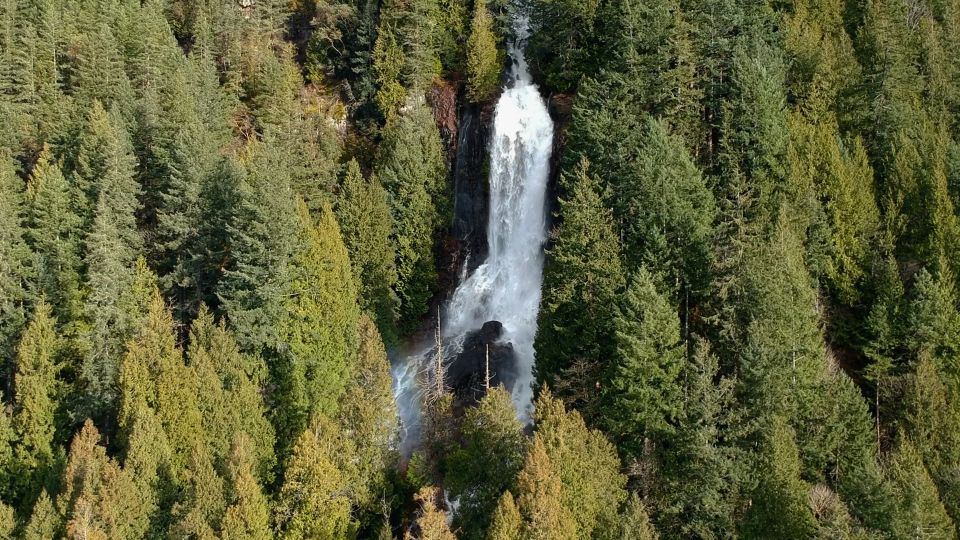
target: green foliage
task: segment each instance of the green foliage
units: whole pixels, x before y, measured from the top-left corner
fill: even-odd
[[[363,511],[375,511],[378,496],[386,485],[389,468],[395,463],[394,448],[397,437],[398,423],[397,408],[393,393],[393,380],[390,373],[390,366],[383,343],[372,320],[367,315],[361,315],[357,325],[358,348],[354,367],[338,412],[338,422],[354,446],[357,478],[352,487],[354,500]]]
[[[563,483],[559,472],[548,455],[542,438],[537,434],[530,447],[524,465],[517,478],[517,506],[523,519],[521,537],[528,537],[555,540],[576,538],[577,523],[570,509],[564,504]],[[510,509],[510,499],[506,499],[504,513],[513,513]],[[503,526],[508,525],[501,521],[499,525]]]
[[[207,444],[215,463],[225,461],[230,454],[230,446],[238,433],[245,433],[245,451],[254,454],[256,461],[255,471],[262,480],[270,480],[277,460],[274,454],[274,428],[268,420],[262,389],[266,382],[266,367],[261,358],[241,353],[235,339],[222,322],[217,325],[207,309],[202,306],[191,328],[187,356],[190,372],[196,379],[198,391],[197,400]]]
[[[227,227],[230,247],[230,264],[225,269],[217,290],[223,309],[241,347],[245,352],[272,353],[280,348],[279,325],[285,315],[283,299],[289,285],[289,265],[294,252],[298,249],[300,227],[295,206],[295,198],[286,171],[284,159],[278,147],[268,144],[253,144],[246,163],[246,174],[241,173],[236,188],[237,207]]]
[[[100,434],[88,419],[70,445],[69,458],[64,472],[63,489],[57,503],[61,513],[66,517],[66,539],[96,538],[109,539],[135,539],[144,537],[149,523],[137,496],[137,488],[129,473],[121,468],[117,462],[107,456],[104,447],[100,445]]]
[[[415,498],[419,505],[418,513],[415,526],[419,534],[414,536],[408,532],[403,539],[407,540],[455,540],[456,536],[450,530],[446,514],[437,504],[440,494],[440,490],[432,487],[425,487],[420,490]]]
[[[545,453],[562,484],[562,505],[577,525],[567,531],[577,537],[589,537],[611,529],[617,521],[617,511],[627,495],[625,489],[626,479],[620,472],[620,460],[613,445],[598,431],[589,429],[577,411],[566,412],[563,403],[552,396],[548,390],[542,390],[536,404],[536,435],[534,446],[528,454],[528,459],[537,453],[536,440],[539,439]],[[523,508],[523,497],[518,495],[518,504]]]
[[[373,66],[378,87],[376,102],[385,118],[392,119],[407,99],[407,92],[415,100],[422,96],[441,68],[441,54],[447,57],[451,42],[456,44],[457,26],[461,28],[459,35],[463,34],[462,27],[465,10],[460,3],[452,2],[453,9],[442,13],[438,0],[415,0],[404,2],[397,0],[388,0],[381,5],[376,41],[373,51]],[[464,14],[460,17],[456,16],[458,10]],[[441,22],[442,17],[450,20]]]
[[[286,346],[285,363],[279,378],[282,407],[281,433],[287,440],[305,428],[308,421],[317,412],[331,416],[336,410],[353,368],[357,342],[356,325],[359,314],[356,289],[350,267],[350,261],[331,208],[325,206],[316,226],[302,201],[297,207],[303,247],[291,260],[289,288],[283,302],[284,316],[279,326],[280,337]]]
[[[33,318],[24,332],[18,347],[14,382],[16,390],[14,426],[17,443],[14,454],[17,490],[22,500],[32,502],[37,496],[54,462],[56,454],[54,445],[55,423],[60,395],[60,384],[57,378],[59,367],[58,358],[61,346],[55,331],[55,320],[51,317],[50,306],[42,300],[37,303]]]
[[[393,290],[397,283],[396,250],[392,234],[394,225],[387,192],[376,178],[364,179],[356,160],[351,160],[348,164],[340,189],[335,210],[341,229],[344,243],[348,250],[355,283],[359,285],[359,297],[362,309],[371,314],[381,332],[389,343],[395,342],[399,300]]]
[[[24,529],[23,536],[24,540],[44,540],[60,536],[63,523],[60,515],[54,505],[53,501],[44,489],[40,495],[33,507],[32,513]]]
[[[80,287],[80,254],[82,235],[80,219],[73,204],[76,193],[66,179],[49,146],[45,146],[31,172],[27,186],[27,203],[26,220],[29,241],[35,254],[39,288],[51,303],[62,324],[67,325],[79,323],[82,316],[82,295]]]
[[[636,494],[632,494],[629,498],[622,512],[619,524],[619,538],[626,540],[655,540],[659,537],[650,522],[646,511],[643,504],[640,499]]]
[[[81,213],[89,230],[86,240],[87,295],[83,309],[91,327],[86,337],[88,351],[82,372],[87,385],[87,393],[93,413],[102,414],[116,399],[116,375],[124,344],[135,328],[135,320],[125,305],[136,278],[134,267],[142,247],[142,239],[136,225],[136,213],[139,208],[140,189],[135,177],[136,162],[128,135],[118,114],[108,114],[95,102],[81,138],[74,182],[85,195]]]
[[[18,336],[27,319],[31,294],[30,286],[31,270],[30,252],[24,237],[22,184],[16,175],[13,163],[7,158],[0,156],[0,262],[0,329],[0,359],[12,359]]]
[[[956,528],[946,511],[921,457],[908,438],[902,438],[890,466],[898,497],[899,507],[902,517],[900,535],[922,538],[956,538]]]
[[[617,297],[625,286],[625,276],[620,260],[620,244],[615,232],[611,213],[604,205],[599,195],[597,183],[584,162],[578,169],[575,177],[567,180],[571,185],[569,197],[560,200],[560,224],[553,233],[554,245],[548,252],[549,258],[544,270],[543,293],[536,340],[538,381],[553,385],[564,377],[563,372],[577,361],[595,363],[612,357],[613,322]],[[592,385],[590,380],[574,382],[587,388]]]
[[[771,535],[777,538],[812,538],[816,531],[816,521],[807,503],[809,488],[800,477],[800,457],[794,438],[794,432],[782,418],[774,416],[768,420],[764,429],[763,444],[758,466],[758,484],[752,496],[750,507],[741,527],[743,535],[750,538],[762,538]]]
[[[599,2],[595,0],[538,0],[531,5],[531,27],[530,54],[546,77],[546,81],[549,86],[561,90],[566,90],[576,85],[580,77],[588,68],[590,60],[590,43],[598,13]]]
[[[661,530],[674,536],[722,537],[730,535],[735,531],[735,507],[738,501],[737,460],[743,458],[727,439],[727,434],[738,429],[738,413],[734,397],[735,381],[727,376],[719,376],[720,367],[716,356],[704,341],[697,341],[691,359],[684,367],[684,409],[671,446],[663,454],[662,467],[665,485],[661,487],[663,501],[660,508],[661,516],[659,522]]]
[[[477,407],[466,410],[460,429],[463,444],[447,458],[445,484],[451,496],[456,498],[459,503],[457,522],[466,533],[465,538],[484,538],[501,494],[513,486],[513,481],[522,466],[526,441],[509,393],[501,387],[493,389],[481,399]]]
[[[510,491],[506,491],[500,498],[492,515],[490,529],[486,538],[489,540],[513,540],[521,536],[522,518],[517,507],[513,496]]]
[[[467,57],[466,64],[467,72],[468,96],[472,102],[481,102],[490,98],[499,86],[503,59],[497,47],[497,40],[494,33],[493,20],[484,0],[477,0],[474,4],[474,8],[469,37],[467,41]]]
[[[185,472],[180,500],[170,511],[173,524],[168,532],[168,538],[214,538],[225,509],[224,489],[223,482],[214,469],[207,451],[202,445],[197,445],[193,451]]]
[[[224,513],[221,525],[221,537],[225,540],[266,540],[272,538],[270,523],[270,507],[256,476],[256,463],[251,441],[244,432],[239,432],[234,440],[227,466],[226,500],[228,505]]]
[[[679,320],[675,309],[667,298],[658,291],[652,275],[642,266],[634,275],[623,297],[622,304],[615,318],[616,358],[611,368],[609,384],[605,385],[606,401],[604,417],[610,433],[627,455],[638,456],[643,452],[644,441],[649,438],[660,438],[672,434],[681,415],[682,391],[680,376],[683,368],[685,351],[681,341]]]
[[[394,240],[397,250],[397,267],[398,277],[396,292],[400,300],[400,326],[402,331],[409,332],[427,309],[427,304],[437,285],[437,272],[434,260],[434,252],[439,230],[447,224],[450,210],[450,197],[446,183],[445,161],[438,130],[429,108],[417,105],[411,110],[399,115],[390,121],[385,128],[377,160],[376,173],[390,195],[392,213],[394,217]]]
[[[275,510],[275,518],[281,538],[296,539],[329,539],[349,537],[355,526],[351,513],[351,504],[346,494],[350,479],[347,473],[338,467],[337,460],[347,458],[352,448],[341,446],[343,434],[338,426],[322,415],[317,415],[298,439],[286,468],[283,483],[278,494]]]

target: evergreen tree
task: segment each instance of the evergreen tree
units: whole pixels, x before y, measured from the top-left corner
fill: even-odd
[[[352,459],[352,448],[340,446],[343,435],[338,426],[319,413],[313,419],[308,429],[298,438],[286,467],[283,484],[279,491],[274,511],[276,524],[282,538],[289,539],[330,539],[348,537],[356,529],[351,514],[351,503],[346,494],[352,476],[338,467],[337,461]]]
[[[402,331],[410,331],[427,308],[427,304],[437,285],[437,275],[434,259],[434,250],[440,228],[446,225],[449,211],[449,196],[446,185],[445,162],[438,130],[429,108],[417,106],[389,121],[385,128],[377,162],[376,173],[391,197],[391,204],[395,222],[394,237],[397,249],[397,267],[398,277],[396,292],[400,300],[400,322]]]
[[[432,487],[424,487],[417,494],[415,498],[419,505],[417,518],[412,528],[417,534],[412,534],[409,530],[404,537],[405,540],[455,540],[456,536],[451,532],[446,514],[437,504],[440,494],[440,490]]]
[[[291,261],[290,288],[283,303],[286,314],[280,325],[280,336],[288,349],[279,377],[282,405],[281,432],[287,440],[305,428],[308,421],[316,412],[331,416],[336,410],[353,368],[357,343],[356,324],[359,316],[356,289],[351,271],[349,258],[330,205],[324,207],[319,222],[316,226],[305,205],[301,201],[297,206],[304,245]]]
[[[610,211],[604,206],[597,191],[597,182],[589,173],[587,166],[584,162],[578,169],[575,177],[567,180],[571,187],[569,197],[561,200],[559,216],[562,221],[553,234],[555,241],[548,253],[536,342],[538,382],[552,384],[564,377],[563,371],[579,360],[595,363],[611,358],[615,299],[625,286],[625,278],[620,259],[620,245],[614,230]],[[589,391],[594,381],[585,380],[575,382]]]
[[[750,507],[741,526],[743,535],[754,538],[765,537],[769,535],[779,538],[812,538],[816,531],[816,523],[807,503],[809,488],[800,477],[800,457],[794,438],[794,432],[781,417],[774,417],[768,420],[762,451],[758,465],[758,484],[752,497]]]
[[[80,218],[75,212],[74,197],[79,195],[66,180],[49,146],[44,147],[30,175],[27,187],[27,217],[28,237],[36,256],[39,287],[52,304],[61,323],[65,325],[77,324],[82,319],[82,295],[80,287],[80,253],[82,234]]]
[[[134,97],[130,81],[124,69],[124,59],[114,30],[109,23],[109,18],[97,13],[91,13],[92,9],[85,6],[80,16],[79,25],[90,24],[85,32],[70,35],[75,44],[67,58],[69,70],[68,88],[78,104],[84,107],[97,107],[96,102],[101,102],[106,109],[115,107],[126,115],[132,108]]]
[[[659,538],[655,530],[650,522],[643,504],[640,499],[636,494],[632,494],[629,498],[621,514],[621,519],[619,525],[620,538],[624,540],[655,540]]]
[[[510,491],[506,491],[500,498],[494,511],[490,519],[491,522],[490,529],[486,538],[489,540],[515,540],[521,537],[522,518],[517,507],[513,496]]]
[[[466,533],[465,538],[485,538],[487,529],[501,494],[512,486],[513,481],[522,466],[526,441],[509,393],[501,387],[493,389],[482,398],[477,407],[466,410],[460,429],[460,438],[464,441],[461,447],[453,451],[447,459],[445,484],[451,496],[458,500],[457,522]]]
[[[221,525],[221,537],[225,540],[267,540],[273,537],[270,528],[270,509],[268,501],[264,495],[256,476],[256,462],[250,438],[244,432],[238,432],[234,440],[227,467],[226,501],[228,505],[224,513]]]
[[[29,520],[24,528],[23,535],[24,540],[44,540],[59,537],[62,533],[61,529],[63,525],[61,516],[56,509],[52,500],[45,489],[40,495],[33,507],[32,513]]]
[[[681,415],[683,392],[680,381],[685,352],[680,336],[679,319],[673,306],[657,289],[652,275],[642,266],[633,276],[615,320],[616,358],[611,369],[609,385],[604,386],[608,401],[606,418],[609,433],[620,441],[620,447],[633,456],[642,454],[645,439],[670,437]]]
[[[659,522],[662,531],[678,536],[721,537],[733,534],[735,530],[735,506],[738,498],[736,473],[736,464],[740,456],[734,447],[725,439],[737,429],[737,406],[734,399],[735,381],[728,377],[719,375],[718,360],[705,341],[696,341],[691,361],[684,366],[684,411],[668,455],[663,456],[663,485],[659,488],[664,500],[660,507]]]
[[[900,535],[917,538],[956,538],[956,528],[946,511],[941,501],[936,488],[918,452],[907,438],[902,438],[899,444],[891,464],[891,472],[897,491],[902,521]]]
[[[349,252],[355,282],[359,285],[361,307],[373,317],[386,341],[395,342],[399,300],[393,289],[397,284],[396,250],[392,234],[394,226],[387,193],[376,178],[365,180],[356,161],[352,159],[347,166],[337,199],[336,210],[337,219],[340,224],[344,242]]]
[[[392,0],[381,4],[377,37],[373,52],[373,66],[379,88],[375,99],[383,115],[389,119],[393,117],[405,100],[408,89],[414,98],[422,95],[441,67],[441,40],[445,31],[451,26],[452,39],[456,39],[456,25],[442,24],[439,19],[447,17],[462,24],[462,18],[455,13],[441,13],[438,0],[418,0],[410,2]],[[463,13],[462,3],[450,2],[450,6]]]
[[[191,458],[186,470],[183,485],[183,491],[179,502],[170,510],[173,523],[168,533],[168,538],[215,538],[225,509],[224,484],[214,469],[207,450],[203,445],[197,445],[191,454]]]
[[[826,214],[830,233],[828,252],[829,260],[824,271],[832,288],[842,302],[853,302],[858,298],[860,281],[864,276],[874,234],[879,226],[879,211],[874,203],[873,182],[873,171],[868,162],[866,152],[860,140],[854,140],[851,144],[841,139],[836,125],[827,122],[811,124],[791,115],[790,120],[791,141],[788,150],[788,159],[790,163],[790,180],[796,187],[794,197],[804,201],[803,206],[820,205]],[[815,202],[808,204],[805,200],[816,196]]]
[[[548,455],[542,438],[536,434],[530,447],[524,465],[517,478],[517,506],[523,519],[522,538],[549,540],[572,539],[579,535],[576,520],[564,503],[564,486],[561,479],[561,473],[557,471]],[[579,529],[579,533],[589,535],[587,531]],[[509,513],[509,502],[505,502],[508,506],[504,511]]]
[[[32,321],[24,332],[18,348],[15,379],[15,406],[14,429],[17,441],[15,452],[18,492],[24,502],[31,503],[35,500],[57,455],[54,445],[55,426],[60,390],[57,378],[59,367],[58,356],[60,347],[49,305],[42,300],[37,303]]]
[[[242,349],[246,352],[260,352],[272,354],[280,348],[279,325],[284,316],[283,298],[288,288],[290,259],[298,246],[298,226],[293,194],[283,156],[277,147],[267,144],[253,144],[249,150],[246,174],[238,180],[236,210],[227,226],[230,261],[218,286],[217,293],[224,311]]]
[[[88,350],[82,369],[92,412],[102,414],[113,402],[116,396],[116,375],[124,344],[136,326],[123,306],[135,281],[134,266],[143,243],[136,226],[136,213],[139,207],[138,197],[141,191],[134,177],[135,160],[128,135],[117,114],[108,114],[94,102],[84,134],[81,138],[75,182],[87,197],[88,210],[86,224],[89,228],[86,243],[87,286],[90,292],[85,301],[84,310],[91,327],[86,338]]]
[[[468,96],[472,102],[481,102],[490,98],[499,87],[501,70],[503,62],[497,47],[497,39],[494,33],[493,19],[484,0],[474,1],[474,8],[469,37],[467,41],[467,59],[466,64],[467,70]]]
[[[612,530],[617,520],[617,510],[626,498],[626,479],[620,472],[620,460],[613,445],[598,431],[589,429],[577,411],[565,411],[563,403],[551,395],[549,391],[542,390],[536,404],[536,433],[553,469],[560,478],[562,485],[562,504],[577,526],[567,531],[577,537],[587,537],[605,530]],[[523,497],[518,494],[518,506],[524,508]],[[528,455],[528,459],[538,451],[531,449]]]
[[[63,489],[58,500],[60,511],[66,518],[66,539],[100,538],[133,539],[144,537],[149,523],[139,504],[133,479],[113,460],[107,457],[105,449],[99,444],[100,435],[89,419],[72,441],[64,474]]]
[[[197,400],[207,444],[214,464],[225,461],[230,454],[230,447],[236,434],[243,432],[247,438],[245,451],[253,452],[256,461],[255,472],[263,482],[271,479],[276,462],[274,429],[267,417],[267,408],[264,402],[263,388],[267,383],[266,367],[261,358],[241,353],[235,339],[223,323],[216,324],[211,313],[202,306],[190,330],[187,357],[191,375],[196,378],[198,391]]]
[[[120,381],[121,397],[118,417],[121,435],[130,442],[142,407],[152,410],[172,453],[172,474],[176,477],[186,468],[196,445],[204,441],[195,377],[184,363],[181,352],[176,343],[172,317],[158,291],[154,288],[147,315],[136,337],[131,341],[120,369]]]
[[[397,439],[398,424],[397,407],[393,392],[393,381],[386,352],[373,321],[367,315],[361,315],[357,327],[358,343],[356,363],[338,412],[338,421],[347,437],[352,440],[356,450],[358,480],[352,487],[356,501],[362,509],[374,511],[378,493],[386,483],[389,470],[395,461],[394,450]]]
[[[3,369],[8,373],[18,337],[27,319],[31,296],[30,283],[31,274],[30,251],[24,239],[22,191],[22,183],[15,173],[14,165],[11,160],[0,155],[0,356],[8,366]]]

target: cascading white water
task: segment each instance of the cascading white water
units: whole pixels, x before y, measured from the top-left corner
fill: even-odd
[[[511,393],[519,418],[528,421],[532,410],[532,391],[534,356],[534,342],[541,291],[544,256],[543,249],[547,234],[545,199],[553,141],[553,124],[544,101],[532,81],[523,52],[528,30],[526,16],[520,15],[515,22],[514,38],[507,49],[511,59],[509,83],[496,104],[490,150],[489,211],[487,228],[488,258],[461,282],[453,294],[443,314],[442,337],[450,353],[457,353],[466,333],[480,328],[484,322],[495,320],[503,324],[502,342],[512,343],[517,375]],[[432,354],[422,351],[394,369],[398,407],[407,430],[415,429],[419,416],[415,372]]]
[[[454,291],[445,313],[444,338],[453,340],[491,320],[501,321],[504,331],[501,341],[513,343],[518,377],[513,388],[513,399],[522,420],[528,418],[531,410],[531,388],[534,357],[533,343],[537,327],[537,316],[541,293],[543,262],[543,247],[546,237],[545,198],[553,140],[553,124],[544,101],[531,79],[523,52],[527,29],[526,20],[521,18],[516,27],[517,36],[509,48],[511,63],[510,84],[499,99],[495,111],[490,152],[490,194],[487,233],[489,252],[486,260]]]

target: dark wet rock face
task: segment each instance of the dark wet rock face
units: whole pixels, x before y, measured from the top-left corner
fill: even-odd
[[[447,368],[447,381],[455,397],[455,401],[463,405],[473,404],[484,395],[486,386],[487,360],[489,356],[490,387],[502,384],[509,390],[515,381],[513,348],[511,344],[498,342],[503,332],[502,324],[497,321],[487,321],[481,329],[468,333],[464,341],[462,352],[451,361]]]

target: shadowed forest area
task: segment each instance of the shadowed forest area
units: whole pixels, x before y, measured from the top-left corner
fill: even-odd
[[[960,514],[960,0],[343,0],[0,0],[0,539],[328,539],[517,540],[616,539],[956,539]],[[550,227],[535,344],[535,409],[531,426],[522,424],[508,389],[492,387],[467,402],[442,388],[424,402],[419,445],[405,456],[390,368],[396,352],[426,332],[460,274],[466,242],[458,236],[458,177],[483,195],[487,168],[457,174],[458,144],[484,142],[506,76],[517,17],[529,17],[526,62],[556,125],[550,186]]]

